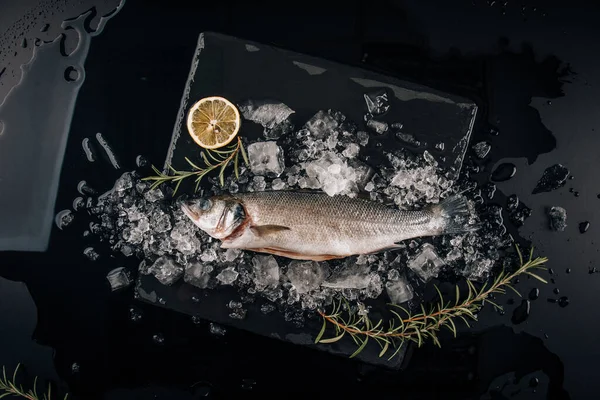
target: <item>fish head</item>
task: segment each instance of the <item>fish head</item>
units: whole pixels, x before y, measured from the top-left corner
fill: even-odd
[[[185,200],[180,202],[181,208],[185,215],[192,220],[195,225],[214,238],[221,239],[228,237],[246,220],[246,214],[243,205],[238,201],[232,198],[214,197],[209,198],[200,198]]]

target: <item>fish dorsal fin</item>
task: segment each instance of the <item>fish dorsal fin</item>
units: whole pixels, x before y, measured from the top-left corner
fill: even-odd
[[[250,229],[258,236],[265,236],[267,235],[276,233],[287,230],[290,230],[290,228],[285,226],[275,225],[254,225],[256,226],[251,226]]]

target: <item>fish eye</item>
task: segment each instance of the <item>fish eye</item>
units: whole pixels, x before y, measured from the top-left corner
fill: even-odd
[[[208,199],[200,199],[198,206],[202,211],[206,211],[210,209],[212,206],[212,201]]]

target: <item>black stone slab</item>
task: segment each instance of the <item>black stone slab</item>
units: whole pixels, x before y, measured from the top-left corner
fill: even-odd
[[[198,147],[189,136],[185,127],[185,118],[191,105],[200,98],[218,95],[237,103],[250,99],[273,99],[284,103],[295,111],[291,118],[296,127],[301,126],[320,110],[334,109],[341,112],[358,125],[359,129],[368,131],[362,118],[367,111],[363,94],[383,89],[388,93],[390,110],[378,119],[390,123],[402,123],[402,132],[412,135],[427,146],[411,146],[397,139],[392,131],[380,136],[372,134],[367,151],[370,163],[375,166],[382,148],[387,150],[404,147],[419,154],[427,149],[452,176],[458,175],[469,141],[477,109],[475,103],[463,98],[360,68],[343,65],[253,42],[214,33],[202,33],[199,38],[177,117],[165,164],[183,169],[187,168],[184,157],[200,162]],[[255,303],[244,305],[248,311],[245,319],[237,320],[229,317],[230,310],[225,305],[231,300],[240,300],[236,289],[225,287],[209,290],[202,290],[181,281],[172,286],[161,285],[154,277],[141,275],[136,289],[140,299],[169,309],[203,318],[221,324],[347,357],[355,351],[356,345],[349,337],[333,344],[315,345],[314,340],[321,327],[320,319],[308,320],[303,328],[296,328],[277,312],[262,314],[259,306],[267,300],[257,299]],[[377,356],[380,348],[374,344],[367,347],[357,358],[365,362],[396,369],[401,367],[406,354],[406,348],[391,360]],[[262,134],[262,127],[250,122],[243,122],[240,135],[251,140]],[[387,300],[384,295],[372,302],[373,310],[384,309]],[[193,186],[181,185],[180,192],[190,192]],[[434,146],[440,142],[444,143],[443,150]]]

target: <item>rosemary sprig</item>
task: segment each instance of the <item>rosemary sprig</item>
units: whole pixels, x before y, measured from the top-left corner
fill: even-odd
[[[2,376],[0,379],[0,399],[9,396],[21,397],[30,400],[52,400],[52,392],[51,385],[48,386],[47,392],[42,394],[40,398],[37,391],[37,377],[35,377],[33,384],[33,389],[25,390],[21,385],[17,385],[16,379],[20,364],[18,364],[14,371],[11,379],[7,378],[6,369],[3,365],[2,370]],[[64,400],[68,399],[68,394],[65,393]]]
[[[221,186],[224,186],[226,168],[233,162],[233,168],[237,180],[239,177],[239,157],[241,153],[245,165],[249,164],[248,158],[241,139],[238,135],[236,143],[229,147],[224,149],[220,149],[206,150],[201,153],[202,160],[205,165],[199,166],[191,161],[189,158],[185,157],[186,162],[192,167],[192,171],[185,171],[177,170],[169,165],[168,168],[172,174],[167,174],[160,172],[153,164],[152,168],[157,175],[143,178],[144,181],[154,181],[150,189],[154,189],[166,182],[172,182],[176,183],[174,193],[176,193],[180,185],[183,180],[191,177],[195,177],[196,186],[194,191],[198,190],[201,180],[210,172],[219,169],[219,178]]]
[[[461,294],[458,284],[455,289],[455,301],[446,301],[438,287],[435,287],[439,300],[427,310],[425,306],[421,304],[421,312],[412,315],[406,308],[391,303],[389,312],[395,316],[388,323],[380,319],[376,324],[370,320],[365,310],[359,306],[359,311],[352,311],[346,299],[335,301],[333,305],[333,310],[329,313],[319,310],[324,323],[314,343],[335,343],[348,334],[359,347],[350,357],[354,357],[362,351],[370,340],[374,341],[382,348],[379,354],[380,358],[393,349],[395,350],[389,359],[393,358],[401,349],[405,341],[411,341],[417,343],[419,347],[428,339],[432,340],[437,346],[442,346],[437,335],[440,330],[445,327],[456,337],[457,331],[455,320],[460,319],[469,327],[469,320],[477,320],[477,314],[486,302],[490,303],[496,310],[502,310],[501,306],[489,299],[491,294],[503,294],[509,289],[521,296],[511,283],[514,278],[522,274],[528,275],[546,284],[548,282],[533,272],[534,269],[546,269],[541,266],[547,262],[547,258],[541,257],[533,258],[533,248],[531,249],[528,260],[524,262],[523,256],[518,246],[516,248],[521,266],[514,272],[503,271],[491,282],[487,282],[478,289],[472,281],[467,280],[468,290],[466,298],[461,300]],[[334,337],[324,338],[325,332],[331,324],[335,329]]]

